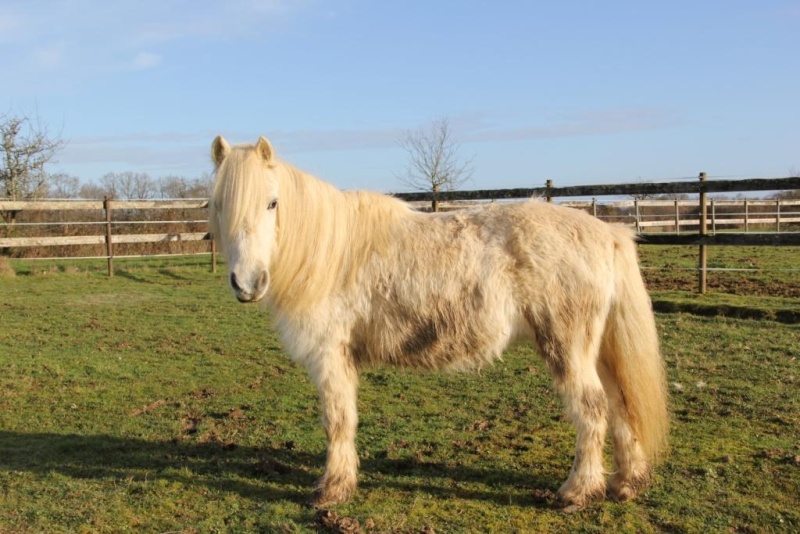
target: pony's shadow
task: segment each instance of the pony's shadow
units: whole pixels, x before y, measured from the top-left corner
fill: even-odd
[[[154,284],[153,280],[148,280],[146,277],[138,276],[129,271],[125,269],[115,269],[114,272],[115,276],[118,276],[135,282],[149,284]]]
[[[292,447],[243,447],[214,443],[194,443],[182,441],[152,441],[103,435],[88,435],[41,433],[27,433],[0,431],[0,470],[12,472],[29,472],[42,475],[54,472],[77,479],[118,480],[151,480],[155,478],[189,485],[204,484],[210,489],[237,493],[243,497],[255,500],[306,503],[324,463],[324,453],[313,454],[296,450]],[[530,489],[529,496],[517,504],[547,508],[554,506],[549,500],[535,497],[532,490],[539,489],[552,495],[553,481],[545,480],[533,473],[459,466],[454,468],[438,462],[421,462],[410,459],[369,458],[361,462],[361,488],[391,487],[401,491],[412,493],[421,491],[437,497],[489,501],[507,505],[509,490]],[[409,476],[430,482],[408,482]],[[450,482],[435,481],[446,477]],[[377,483],[373,474],[381,475]]]
[[[167,268],[158,269],[158,273],[163,276],[170,278],[177,281],[187,281],[191,280],[190,278],[179,274],[172,270]]]
[[[117,276],[136,282],[150,284],[154,284],[155,282],[145,276],[138,276],[125,269],[117,269],[114,271]],[[163,268],[156,271],[162,276],[170,278],[177,281],[189,281],[190,278],[178,274],[171,270],[166,268]]]

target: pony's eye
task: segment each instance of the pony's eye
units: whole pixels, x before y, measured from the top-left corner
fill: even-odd
[[[272,210],[276,208],[278,203],[277,199],[273,199],[268,205],[267,208],[268,210]]]

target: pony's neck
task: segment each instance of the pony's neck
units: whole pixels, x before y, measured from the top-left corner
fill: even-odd
[[[277,311],[287,314],[301,313],[336,292],[345,290],[354,283],[373,253],[382,253],[390,243],[389,237],[401,213],[408,212],[407,206],[398,200],[378,194],[361,192],[342,192],[333,186],[288,165],[281,176],[276,249],[270,270],[272,298]]]

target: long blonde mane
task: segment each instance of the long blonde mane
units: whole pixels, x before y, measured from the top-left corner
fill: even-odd
[[[359,272],[373,254],[382,254],[388,247],[399,222],[412,213],[407,204],[388,196],[361,191],[344,192],[276,158],[272,158],[268,163],[258,156],[253,145],[241,145],[233,148],[219,167],[212,197],[211,222],[212,231],[219,232],[219,217],[225,216],[229,232],[250,227],[269,202],[268,181],[277,181],[279,196],[275,254],[270,267],[270,292],[274,305],[284,313],[304,311],[329,295],[335,289],[348,287],[355,282]],[[222,241],[229,240],[233,235],[226,235]]]

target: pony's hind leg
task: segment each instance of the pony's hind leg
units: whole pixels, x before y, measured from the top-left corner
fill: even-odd
[[[634,498],[639,491],[649,483],[651,468],[642,447],[635,438],[633,431],[625,416],[627,412],[624,399],[618,385],[611,377],[609,372],[605,365],[599,365],[600,376],[606,390],[609,401],[611,429],[613,448],[613,470],[609,478],[609,484],[608,493],[610,498],[617,501],[627,501]]]
[[[311,502],[315,506],[329,505],[347,501],[354,493],[357,483],[358,459],[355,447],[355,438],[357,423],[357,408],[356,404],[358,373],[346,351],[323,353],[321,358],[306,363],[311,376],[317,385],[322,407],[322,422],[327,438],[327,459],[324,473],[317,483]]]

